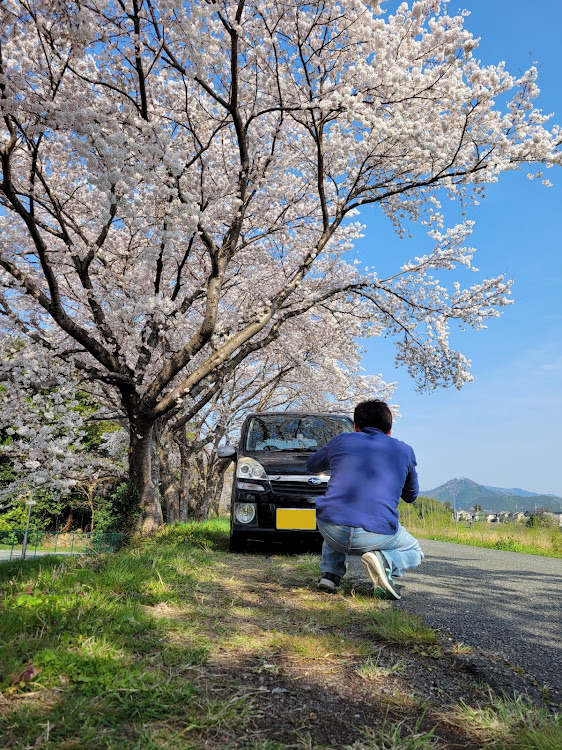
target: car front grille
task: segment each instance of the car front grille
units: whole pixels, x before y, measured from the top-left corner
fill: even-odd
[[[327,486],[327,482],[320,485],[311,485],[306,482],[284,481],[271,480],[271,485],[272,489],[275,494],[288,495],[297,495],[309,497],[322,495],[326,492]]]

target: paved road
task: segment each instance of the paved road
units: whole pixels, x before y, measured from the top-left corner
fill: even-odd
[[[10,550],[0,550],[0,562],[15,561],[21,560],[21,549],[15,549],[10,558]],[[45,551],[37,550],[34,554],[33,549],[27,552],[25,560],[29,560],[54,554],[52,551]],[[57,550],[56,556],[68,556],[72,553],[64,552],[58,552]],[[82,553],[73,553],[71,554],[78,555]]]
[[[420,541],[426,559],[417,570],[408,572],[400,581],[402,600],[396,605],[419,615],[429,624],[455,639],[473,647],[497,663],[504,661],[524,672],[527,681],[549,688],[550,702],[559,703],[562,699],[562,560],[531,555],[424,540]],[[350,558],[349,572],[355,577],[365,578],[358,558]]]

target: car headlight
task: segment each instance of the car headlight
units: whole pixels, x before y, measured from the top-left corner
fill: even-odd
[[[235,507],[234,513],[236,520],[240,523],[247,524],[252,522],[255,517],[256,513],[256,505],[249,503],[237,503]]]
[[[237,465],[236,476],[240,479],[256,479],[267,480],[267,475],[263,466],[259,462],[252,458],[248,457],[242,457],[238,460]]]

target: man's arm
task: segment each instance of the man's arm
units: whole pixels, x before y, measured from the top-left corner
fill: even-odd
[[[407,475],[401,495],[402,498],[405,502],[410,503],[414,502],[418,495],[419,491],[419,483],[416,468],[416,458],[412,450],[412,457]]]
[[[328,444],[310,456],[308,458],[306,466],[307,471],[317,473],[328,470],[330,468],[329,453],[329,444]]]

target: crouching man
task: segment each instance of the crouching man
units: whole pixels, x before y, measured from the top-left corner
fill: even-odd
[[[361,555],[362,565],[372,581],[376,593],[384,593],[390,599],[401,599],[393,579],[421,563],[423,554],[417,540],[400,525],[397,507],[400,499],[410,503],[416,499],[419,491],[415,457],[412,447],[391,437],[392,413],[387,404],[378,400],[370,400],[357,404],[354,413],[354,432],[340,434],[308,459],[307,470],[311,472],[330,471],[327,493],[316,500],[317,525],[323,538],[320,589],[334,593],[346,571],[346,555]]]

